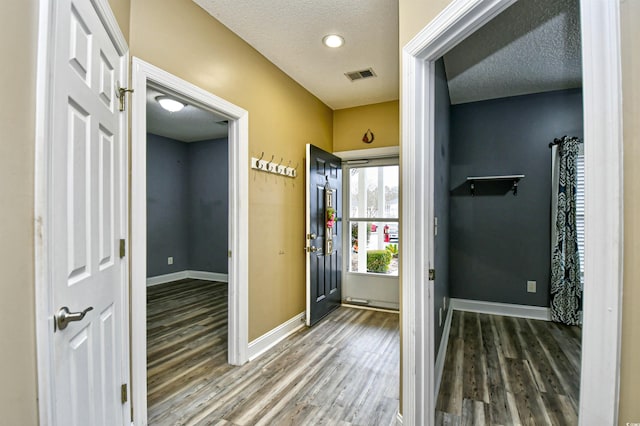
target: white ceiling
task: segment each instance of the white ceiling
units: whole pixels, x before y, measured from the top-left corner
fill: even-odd
[[[461,43],[444,56],[451,101],[454,104],[571,88],[581,87],[580,21],[578,0],[520,0]]]
[[[398,0],[193,0],[304,87],[333,109],[337,109],[399,99],[398,57]],[[445,61],[452,104],[577,87],[581,87],[581,68],[578,0],[520,0],[445,56]],[[345,45],[337,49],[328,49],[320,42],[327,33],[339,33],[346,39]],[[343,73],[365,69],[371,66],[378,77],[352,82]]]
[[[215,139],[226,137],[228,132],[228,126],[224,121],[227,119],[211,112],[195,106],[187,104],[181,111],[175,112],[169,112],[162,108],[156,100],[157,97],[165,94],[151,87],[147,87],[147,132],[177,140],[184,142],[193,142],[211,139]],[[185,102],[177,97],[169,95],[180,101]]]
[[[193,0],[201,7],[252,46],[292,78],[333,109],[338,109],[399,99],[398,59],[398,0],[271,0],[267,1],[245,0]],[[323,36],[336,32],[345,38],[345,45],[336,49],[327,48],[322,43]],[[372,67],[377,77],[351,82],[343,73],[362,70]]]
[[[255,48],[281,69],[331,108],[338,109],[398,99],[398,0],[279,0],[264,1],[248,0],[193,0]],[[455,104],[562,89],[581,87],[581,73],[579,0],[520,0],[444,56],[451,102]],[[148,132],[186,142],[227,137],[227,125],[221,123],[225,118],[191,105],[176,113],[168,113],[154,99],[162,93],[149,87],[147,96]],[[330,33],[340,33],[345,39],[345,46],[330,50],[322,44],[322,37]],[[377,77],[351,82],[343,73],[365,69],[372,67]]]

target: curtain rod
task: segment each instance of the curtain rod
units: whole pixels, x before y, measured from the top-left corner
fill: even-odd
[[[557,145],[563,142],[567,137],[566,135],[560,138],[555,138],[553,142],[549,143],[549,148],[551,148],[555,145]],[[574,139],[579,140],[577,141],[582,142],[579,138],[574,136],[575,137],[568,138],[572,140]]]

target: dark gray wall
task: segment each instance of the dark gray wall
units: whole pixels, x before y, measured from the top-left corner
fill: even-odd
[[[228,227],[228,143],[226,139],[186,143],[148,133],[147,145],[147,276],[151,277],[186,270],[194,270],[221,273],[227,273]],[[174,265],[167,265],[168,256],[174,256]]]
[[[456,105],[451,107],[451,141],[450,268],[450,297],[537,306],[548,306],[550,273],[550,242],[551,152],[547,144],[555,138],[565,135],[583,136],[582,92],[576,89]],[[510,183],[477,183],[476,196],[471,198],[465,178],[472,175],[526,174],[520,183],[517,197],[509,191]],[[526,280],[537,280],[537,293],[526,293]]]
[[[450,145],[450,101],[443,59],[439,59],[436,63],[436,71],[435,96],[436,100],[435,119],[435,147],[434,170],[435,184],[434,188],[435,194],[435,215],[438,221],[437,235],[435,237],[435,267],[436,271],[434,304],[435,308],[435,348],[436,354],[439,349],[446,316],[446,312],[443,305],[443,297],[449,298],[449,209]],[[439,312],[442,308],[442,326],[439,325]]]
[[[189,263],[192,270],[228,273],[228,144],[226,138],[210,141],[189,143],[189,211]]]
[[[148,133],[147,142],[147,276],[156,276],[185,270],[189,267],[188,244],[188,194],[186,190],[188,181],[188,145],[175,140]],[[173,265],[167,265],[167,259],[171,255],[174,259]]]

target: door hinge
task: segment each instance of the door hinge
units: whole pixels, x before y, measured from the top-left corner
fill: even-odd
[[[232,253],[231,250],[228,250],[228,257],[231,258],[232,257]]]
[[[127,402],[128,400],[128,385],[126,384],[122,384],[121,387],[121,403],[123,404]]]
[[[125,96],[127,92],[133,93],[134,91],[135,90],[131,89],[119,87],[118,90],[118,95],[120,103],[119,107],[119,111],[125,111]]]
[[[126,240],[124,239],[120,239],[119,244],[119,254],[120,258],[124,258],[126,254]]]
[[[436,276],[435,269],[429,269],[428,272],[428,278],[430,281],[434,281]]]

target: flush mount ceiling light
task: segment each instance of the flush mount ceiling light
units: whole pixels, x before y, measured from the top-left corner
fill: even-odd
[[[161,107],[170,112],[176,112],[182,110],[186,105],[176,100],[170,98],[166,96],[159,96],[155,98]]]
[[[329,34],[324,37],[322,41],[328,47],[332,48],[336,48],[341,47],[344,43],[344,39],[342,36],[335,34]]]

